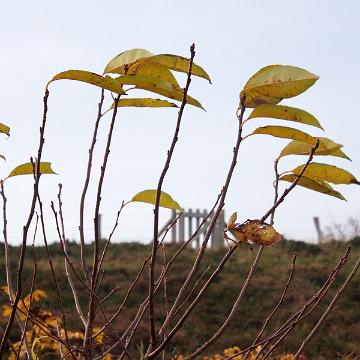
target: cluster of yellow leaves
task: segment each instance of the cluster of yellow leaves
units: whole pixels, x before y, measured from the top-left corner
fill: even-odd
[[[67,334],[62,326],[62,320],[59,316],[54,315],[52,311],[37,307],[31,309],[28,324],[29,327],[25,334],[26,343],[32,345],[33,358],[36,360],[39,359],[37,354],[46,353],[59,354],[62,349],[64,354],[68,352],[61,343],[56,339],[49,336],[49,331],[58,334],[63,341],[67,337],[74,348],[81,346],[84,338],[84,333],[80,331],[75,331],[67,330]],[[17,313],[22,321],[26,320],[30,306],[46,298],[47,296],[46,292],[40,289],[32,291],[32,294],[27,296],[20,300]],[[13,360],[17,359],[17,354],[19,351],[19,359],[27,359],[25,342],[18,341],[13,344],[8,360]],[[12,309],[9,305],[3,305],[2,313],[4,317],[10,316]],[[100,333],[96,338],[96,344],[102,344],[105,338],[104,333]],[[94,335],[100,331],[100,328],[94,326],[93,331]],[[8,294],[8,287],[2,287],[1,290],[3,293]],[[103,357],[104,360],[111,360],[111,355],[109,354]],[[69,355],[66,359],[71,357]]]
[[[31,304],[38,302],[43,299],[47,297],[47,295],[45,291],[38,289],[33,291],[32,295],[27,295],[25,298],[21,299],[18,305],[18,313],[19,317],[23,320],[25,320],[27,316],[28,310]],[[4,317],[9,317],[12,311],[12,307],[8,305],[3,305],[2,308],[2,313]],[[8,288],[6,287],[2,287],[2,291],[6,294],[8,294]]]
[[[165,97],[177,101],[182,101],[184,96],[184,91],[178,83],[172,71],[178,72],[187,73],[189,69],[190,60],[177,55],[169,54],[160,54],[156,55],[144,49],[132,49],[121,53],[113,58],[106,66],[102,75],[82,70],[67,70],[56,75],[48,82],[47,87],[54,81],[63,79],[74,80],[91,84],[121,95],[126,94],[134,90],[145,90]],[[148,98],[128,98],[117,101],[117,107],[131,106],[138,107],[179,107],[175,103],[160,99]],[[210,83],[210,78],[206,71],[198,65],[193,62],[192,69],[192,75],[207,79]],[[186,97],[186,103],[203,109],[202,105],[195,99],[188,95]],[[114,102],[111,108],[116,107]],[[131,87],[123,88],[127,85]]]
[[[294,97],[302,93],[312,86],[320,78],[304,69],[287,65],[270,65],[259,70],[248,80],[240,94],[242,104],[248,108],[254,108],[246,122],[252,119],[261,118],[270,118],[288,121],[323,129],[319,121],[311,114],[301,109],[277,104],[284,99]],[[301,130],[285,126],[269,125],[257,128],[244,138],[259,134],[292,140],[280,153],[278,160],[285,156],[294,155],[309,155],[318,141],[318,146],[313,156],[333,156],[351,160],[341,149],[342,145],[335,142],[325,137],[313,136]],[[343,195],[334,189],[329,183],[336,184],[360,184],[358,180],[350,173],[342,168],[322,163],[311,163],[301,178],[297,185],[346,201]],[[305,164],[303,164],[291,170],[281,174],[280,180],[292,183],[296,181]]]
[[[235,347],[228,348],[223,351],[223,354],[216,354],[212,356],[206,356],[201,360],[224,360],[227,358],[234,356],[232,359],[235,360],[243,360],[244,358],[243,354],[239,355],[235,355],[240,352],[241,352],[240,348],[237,346],[233,346]],[[292,354],[282,354],[274,357],[270,357],[269,360],[293,360],[295,356]],[[261,349],[260,345],[258,347],[250,352],[247,358],[249,360],[254,360],[259,353]],[[300,355],[299,359],[302,360],[306,360],[304,356]],[[258,358],[260,360],[262,359],[262,355],[260,354]]]

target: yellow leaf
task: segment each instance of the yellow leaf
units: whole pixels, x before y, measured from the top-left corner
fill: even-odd
[[[157,192],[156,190],[145,190],[135,195],[131,200],[131,202],[138,202],[149,203],[155,205]],[[178,203],[168,194],[164,192],[161,192],[159,206],[166,208],[182,211],[182,209]]]
[[[329,184],[325,182],[320,180],[316,180],[312,179],[302,176],[299,180],[297,184],[298,185],[312,190],[318,192],[338,198],[342,200],[346,200],[341,193],[333,189]],[[288,174],[281,176],[280,179],[281,180],[293,183],[296,179],[298,175],[292,174]]]
[[[276,103],[280,101],[284,98],[290,98],[298,95],[305,91],[316,82],[320,78],[316,75],[311,73],[306,70],[297,67],[286,65],[271,65],[261,69],[250,78],[244,87],[240,95],[241,96],[246,95],[246,101],[245,106],[250,107],[256,105],[257,101],[257,97],[264,97],[274,99],[271,103]]]
[[[43,299],[47,298],[47,294],[44,290],[38,289],[33,291],[32,296],[33,301],[36,301],[37,302]]]
[[[144,64],[149,63],[159,65],[172,70],[187,73],[189,69],[189,59],[180,56],[169,54],[163,54],[155,55],[144,49],[132,49],[122,53],[113,58],[107,65],[103,73],[112,73],[125,74],[125,65],[128,65],[127,69],[128,73],[132,73],[134,70],[134,65]],[[204,78],[211,82],[210,78],[206,71],[195,63],[192,64],[192,75]]]
[[[131,49],[121,53],[113,58],[106,66],[104,71],[104,75],[106,73],[114,73],[123,74],[124,69],[124,65],[132,64],[133,63],[140,59],[148,57],[153,56],[154,54],[144,49],[136,48],[135,49]]]
[[[166,107],[179,107],[174,103],[172,103],[166,100],[157,99],[149,98],[127,98],[125,99],[121,99],[118,103],[118,107],[151,107],[155,108]],[[113,109],[115,104],[113,103],[111,107],[111,109]]]
[[[172,90],[172,85],[168,82],[161,79],[144,76],[135,74],[136,75],[127,75],[121,76],[115,79],[119,84],[124,85],[134,85],[141,88],[146,87],[151,89],[159,87],[167,90],[170,91]]]
[[[321,155],[326,156],[328,155],[343,158],[350,160],[350,159],[341,149],[342,145],[336,143],[330,139],[323,137],[318,137],[319,141],[319,146],[316,150],[314,155]],[[312,149],[312,145],[302,142],[296,140],[289,143],[281,152],[279,157],[291,155],[309,155]]]
[[[136,86],[137,89],[140,89],[153,92],[159,94],[168,98],[182,102],[184,94],[184,93],[183,89],[179,88],[173,87],[169,90],[166,86],[166,88],[160,87],[153,87],[153,88],[146,86]],[[187,95],[186,99],[186,103],[202,109],[205,110],[201,104],[200,102],[188,95]]]
[[[278,105],[273,105],[265,104],[257,107],[253,110],[248,119],[257,118],[261,117],[264,118],[272,118],[285,120],[292,121],[313,126],[323,129],[318,120],[314,116],[307,112],[303,110],[296,108],[286,106]]]
[[[236,212],[232,214],[227,223],[227,225],[228,227],[235,223],[235,222],[237,219],[237,212]]]
[[[34,174],[34,167],[36,167],[36,165],[31,163],[26,163],[21,165],[20,165],[13,169],[7,177],[6,179],[12,177],[20,175],[30,175]],[[40,165],[40,174],[58,174],[52,170],[50,162],[41,162]],[[35,172],[36,174],[36,170],[35,168]]]
[[[276,137],[296,140],[310,144],[314,145],[317,139],[304,132],[293,128],[282,126],[278,126],[268,125],[270,126],[260,127],[255,130],[250,134],[246,137],[258,134],[270,135]]]
[[[247,92],[241,91],[240,96],[240,100],[245,94],[246,96],[245,103],[244,102],[245,107],[250,108],[255,108],[258,106],[265,105],[263,104],[275,105],[282,101],[282,98],[273,98],[257,94],[257,93],[250,90],[246,91]]]
[[[158,64],[145,61],[137,62],[130,66],[127,71],[127,74],[132,75],[139,75],[146,76],[152,78],[157,78],[167,82],[176,87],[180,87],[175,77],[171,71],[167,67]]]
[[[282,240],[282,236],[270,225],[266,223],[259,220],[248,220],[242,224],[238,224],[232,223],[228,225],[228,230],[236,237],[239,242],[244,242],[251,241],[259,245],[270,246],[279,241]]]
[[[320,180],[325,181],[336,184],[356,184],[360,185],[359,181],[349,172],[341,168],[331,165],[320,163],[314,163],[309,164],[305,171],[303,175],[306,177],[316,180]],[[299,174],[305,165],[301,165],[290,171],[295,174]]]
[[[0,133],[3,133],[9,136],[10,134],[10,127],[7,126],[7,125],[0,123]]]
[[[151,62],[162,65],[172,70],[180,72],[187,73],[189,69],[189,59],[180,56],[169,54],[160,54],[148,58],[144,61]],[[211,83],[211,79],[205,70],[193,62],[192,69],[192,75],[200,77],[206,79]]]
[[[68,338],[74,340],[83,340],[84,338],[84,334],[82,332],[76,331],[77,332],[68,331]]]
[[[8,317],[10,316],[12,312],[12,308],[11,307],[7,305],[3,305],[2,308],[2,314],[4,317]]]
[[[60,73],[56,75],[47,83],[47,88],[51,82],[64,79],[70,80],[74,80],[91,84],[118,94],[124,94],[124,90],[122,88],[121,84],[117,81],[109,76],[102,76],[95,73],[90,72],[81,70],[69,70]]]
[[[32,358],[32,360],[39,360],[39,358],[35,352],[35,347],[40,340],[43,339],[48,338],[48,336],[43,336],[36,338],[33,342],[31,350]]]

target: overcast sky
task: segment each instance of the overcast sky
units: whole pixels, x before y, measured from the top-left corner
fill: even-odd
[[[86,0],[53,2],[33,0],[29,1],[2,1],[0,16],[0,76],[1,80],[0,121],[11,126],[11,138],[1,137],[0,151],[8,160],[1,164],[1,178],[5,177],[14,166],[28,161],[37,151],[38,133],[42,112],[42,98],[46,82],[56,73],[70,69],[82,69],[101,73],[107,62],[118,53],[131,48],[144,48],[155,53],[171,53],[189,57],[189,47],[193,42],[197,45],[195,62],[204,67],[211,76],[213,84],[197,78],[191,83],[190,94],[201,102],[207,111],[187,107],[174,159],[163,187],[185,208],[210,209],[221,188],[230,162],[237,129],[235,114],[239,92],[249,77],[263,66],[270,64],[288,64],[302,67],[322,77],[308,92],[282,103],[303,108],[315,115],[325,128],[327,136],[344,145],[343,150],[352,158],[353,163],[343,160],[331,159],[331,163],[346,168],[360,178],[359,126],[360,77],[359,66],[360,2],[356,1],[182,1],[102,1]],[[49,113],[43,160],[51,161],[58,176],[43,176],[41,190],[45,208],[49,240],[56,239],[55,227],[50,208],[50,200],[56,200],[57,184],[62,183],[67,238],[78,239],[78,204],[85,173],[87,153],[96,116],[99,88],[70,81],[59,81],[50,86]],[[121,109],[116,126],[103,197],[101,212],[103,216],[103,236],[110,231],[120,204],[141,190],[155,187],[166,156],[177,115],[176,109]],[[232,181],[225,207],[227,216],[238,210],[240,220],[260,217],[272,204],[273,160],[288,141],[257,135],[241,146],[238,165]],[[293,192],[277,213],[276,228],[290,238],[311,241],[316,239],[312,216],[319,216],[323,226],[345,222],[351,215],[360,219],[360,188],[354,185],[337,187],[349,201],[345,202],[300,188]],[[19,243],[23,224],[27,216],[32,189],[31,177],[17,177],[5,182],[8,201],[9,238],[12,243]],[[151,237],[152,207],[134,203],[124,211],[115,239],[148,241]],[[87,238],[90,239],[94,196],[90,194],[87,205]],[[94,168],[94,186],[98,175],[104,142],[99,140]],[[305,158],[293,157],[282,161],[281,167],[285,171],[304,162]],[[249,124],[248,130],[267,124],[282,124],[278,121],[266,121],[258,119]],[[101,135],[105,136],[109,122],[108,116],[102,120]],[[303,126],[303,130],[323,137],[322,131]],[[161,212],[161,222],[168,220],[169,212],[165,210]],[[184,75],[178,79],[184,83]]]

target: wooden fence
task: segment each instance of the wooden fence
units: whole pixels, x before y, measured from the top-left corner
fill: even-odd
[[[209,214],[207,210],[200,211],[200,209],[193,210],[189,209],[183,212],[176,223],[172,227],[170,231],[171,233],[171,242],[176,243],[186,241],[193,235],[200,225]],[[218,249],[224,247],[224,230],[226,226],[224,210],[222,210],[212,232],[209,244],[211,248]],[[194,238],[191,245],[196,248],[199,248],[212,218],[210,216],[205,222],[201,229]],[[173,210],[171,218],[163,227],[159,232],[159,238],[163,235],[168,227],[172,224],[179,215],[179,213]]]

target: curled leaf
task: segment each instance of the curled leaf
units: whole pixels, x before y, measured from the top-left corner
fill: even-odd
[[[7,125],[0,123],[0,133],[3,133],[9,136],[10,136],[10,127],[7,126]]]
[[[309,164],[305,171],[303,175],[308,178],[318,180],[329,182],[335,184],[356,184],[360,185],[360,182],[349,172],[341,168],[332,165],[314,162]],[[300,174],[304,166],[305,165],[301,165],[290,171],[295,174]]]
[[[157,190],[154,190],[150,189],[152,190],[147,190],[140,192],[133,197],[130,201],[131,202],[140,202],[147,203],[155,205],[156,204],[156,200]],[[178,203],[168,194],[164,192],[161,192],[159,206],[166,208],[182,211],[182,209]]]
[[[328,183],[324,181],[311,179],[304,176],[302,176],[298,181],[297,185],[310,189],[314,191],[338,198],[342,200],[346,200],[343,195],[339,192],[333,189]],[[292,183],[296,180],[297,176],[296,174],[286,174],[282,176],[281,175],[280,180],[285,181]]]
[[[82,70],[67,70],[56,75],[49,81],[46,87],[48,88],[51,82],[64,79],[78,81],[88,83],[99,87],[113,92],[119,94],[124,94],[121,83],[114,79],[109,76],[102,76],[95,73],[90,72]]]
[[[297,129],[292,128],[283,126],[276,126],[270,125],[268,126],[260,127],[256,129],[250,134],[248,136],[259,134],[270,135],[276,137],[282,138],[291,139],[307,143],[313,145],[316,143],[316,139],[310,135],[304,132]]]
[[[232,223],[228,224],[228,229],[236,238],[240,242],[245,242],[250,241],[260,245],[266,246],[270,246],[282,240],[282,235],[277,232],[272,226],[260,220],[248,220],[242,224],[238,224]]]
[[[22,175],[32,175],[37,172],[36,167],[36,165],[29,162],[29,163],[22,164],[13,169],[7,177],[6,179],[10,178],[11,177]],[[41,162],[40,165],[40,174],[57,174],[51,167],[51,163],[49,162]]]
[[[316,75],[311,73],[304,69],[287,65],[271,65],[263,68],[253,75],[248,81],[241,92],[240,97],[246,96],[245,107],[253,107],[262,104],[275,104],[285,98],[290,98],[298,95],[305,91],[315,83],[320,78]],[[267,101],[263,101],[262,99],[267,99]]]
[[[307,112],[303,110],[297,108],[279,105],[264,104],[259,106],[258,106],[253,110],[248,119],[259,118],[259,117],[264,118],[272,118],[291,121],[309,125],[323,129],[318,120],[314,116]]]

